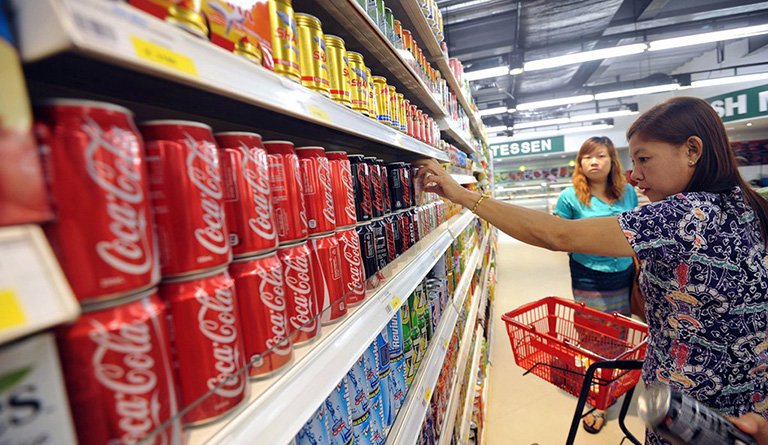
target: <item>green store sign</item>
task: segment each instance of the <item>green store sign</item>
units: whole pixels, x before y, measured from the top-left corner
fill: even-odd
[[[491,144],[490,147],[493,153],[494,159],[514,158],[526,156],[560,152],[565,152],[564,136],[554,136],[556,137],[525,140],[496,144]]]
[[[723,122],[728,122],[753,118],[760,116],[768,116],[768,85],[740,90],[706,99],[720,116]]]

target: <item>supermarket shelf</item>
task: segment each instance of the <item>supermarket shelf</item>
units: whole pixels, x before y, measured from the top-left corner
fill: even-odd
[[[338,104],[323,96],[126,4],[99,0],[44,0],[32,2],[15,0],[22,56],[33,93],[76,95],[121,103],[149,118],[191,118],[210,123],[216,128],[255,129],[268,136],[287,137],[296,142],[322,143],[333,149],[361,149],[368,153],[393,158],[432,157],[447,161],[445,153]]]
[[[453,305],[458,312],[464,304],[464,301],[468,295],[469,287],[471,283],[472,279],[465,279],[467,276],[470,277],[474,276],[475,271],[481,260],[489,239],[489,235],[486,234],[483,239],[481,245],[472,252],[472,256],[467,261],[466,266],[462,275],[462,279],[457,286],[454,294]]]
[[[478,326],[475,333],[474,352],[471,363],[470,380],[468,389],[464,403],[464,407],[463,416],[460,425],[459,444],[468,443],[468,437],[472,414],[473,403],[475,395],[476,377],[481,355],[481,349],[484,332],[482,326]]]
[[[458,218],[452,218],[449,222],[449,230],[454,237],[458,237],[469,224],[469,223],[475,219],[475,215],[466,209],[460,213]]]
[[[382,271],[384,276],[380,285],[375,289],[369,291],[365,301],[338,324],[323,327],[323,335],[312,346],[295,349],[295,363],[292,367],[272,378],[252,383],[250,398],[242,408],[221,421],[211,425],[190,430],[190,444],[214,443],[218,444],[261,443],[288,443],[301,428],[387,323],[454,240],[449,229],[463,217],[455,216],[451,221],[444,223]]]
[[[436,333],[431,342],[420,367],[420,372],[416,377],[400,410],[387,438],[387,444],[405,444],[416,443],[433,391],[438,379],[449,343],[453,333],[459,313],[454,305],[446,305],[445,309]],[[476,267],[480,249],[475,248],[460,283],[456,288],[454,301],[465,299]]]
[[[483,170],[480,166],[476,165],[473,168],[473,173],[483,173]]]
[[[326,32],[333,33],[345,39],[347,49],[362,53],[368,67],[372,69],[374,75],[384,75],[389,83],[397,87],[398,92],[404,93],[405,97],[425,110],[431,112],[433,118],[437,119],[447,114],[438,100],[408,61],[394,46],[381,31],[356,0],[317,0],[300,4],[301,12],[308,12],[318,17],[323,22]],[[325,24],[332,23],[330,28]]]
[[[441,131],[445,132],[458,146],[463,152],[470,154],[478,154],[469,140],[469,135],[466,134],[461,130],[453,126],[447,118],[442,118],[437,121]]]
[[[30,334],[76,319],[80,313],[80,307],[41,228],[36,225],[21,225],[0,228],[0,250],[3,254],[0,258],[0,305],[3,313],[0,317],[0,345]]]
[[[452,177],[460,184],[464,185],[477,183],[477,179],[474,176],[457,174],[451,174]]]
[[[441,49],[423,13],[420,8],[419,3],[411,0],[396,0],[390,5],[396,17],[400,17],[404,24],[408,25],[430,62],[436,62],[438,68],[446,80],[451,91],[456,95],[459,102],[469,117],[472,129],[479,138],[482,134],[480,130],[482,123],[478,115],[474,113],[457,80],[449,65],[448,59]]]

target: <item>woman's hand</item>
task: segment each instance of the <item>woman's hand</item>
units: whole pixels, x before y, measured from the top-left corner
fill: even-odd
[[[421,184],[424,191],[435,193],[455,203],[467,206],[468,202],[462,202],[467,200],[469,192],[454,180],[452,176],[443,169],[435,159],[428,159],[426,160],[419,160],[411,163],[419,168],[416,178]]]
[[[768,445],[768,420],[756,413],[748,413],[736,418],[729,418],[740,430],[753,436],[756,440],[758,445]]]

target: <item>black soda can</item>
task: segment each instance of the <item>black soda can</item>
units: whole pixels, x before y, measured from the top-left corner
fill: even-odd
[[[375,218],[371,223],[371,229],[373,233],[375,242],[377,270],[383,269],[389,262],[389,256],[388,252],[385,226],[382,218]]]
[[[395,250],[395,258],[399,257],[404,251],[403,246],[401,233],[398,224],[397,219],[397,215],[393,213],[385,217],[385,223],[390,226],[393,231],[394,242]]]
[[[396,241],[396,236],[399,235],[395,224],[392,219],[392,214],[385,216],[382,220],[384,226],[386,243],[388,258],[388,263],[392,262],[400,254],[397,250]]]
[[[350,154],[348,158],[350,162],[351,171],[355,196],[356,217],[358,221],[370,221],[372,218],[372,194],[370,178],[370,170],[369,166],[364,160],[364,155]]]
[[[410,206],[414,206],[417,205],[416,198],[417,195],[416,190],[416,180],[415,180],[418,169],[417,167],[413,166],[409,163],[405,163],[405,167],[409,173],[409,178],[408,182],[410,199]]]
[[[365,277],[367,279],[374,275],[378,270],[376,259],[376,250],[374,234],[370,222],[365,222],[356,224],[356,231],[359,237],[362,261],[365,269]]]
[[[411,246],[420,240],[419,230],[418,213],[418,207],[414,207],[407,211],[409,218],[409,228],[410,232]]]
[[[638,415],[655,432],[676,445],[757,445],[755,439],[740,430],[719,413],[694,399],[664,384],[657,383],[647,386],[645,393],[640,396],[638,404]]]
[[[365,157],[365,163],[369,166],[371,187],[372,207],[372,218],[379,218],[384,216],[384,198],[381,185],[381,170],[380,165],[376,162],[376,158],[372,157]]]
[[[400,233],[402,244],[402,252],[407,251],[413,244],[411,236],[410,223],[410,217],[408,211],[404,210],[399,212],[396,214],[398,229]]]
[[[387,167],[385,165],[383,160],[378,159],[377,163],[380,169],[380,175],[383,200],[383,207],[384,215],[389,215],[392,211],[392,207],[391,196],[388,184],[389,182],[389,175]]]
[[[388,186],[391,198],[392,211],[395,212],[409,207],[405,195],[406,191],[403,179],[403,173],[405,169],[403,162],[397,162],[393,163],[387,164],[388,174]],[[408,197],[408,201],[410,201],[410,197]]]

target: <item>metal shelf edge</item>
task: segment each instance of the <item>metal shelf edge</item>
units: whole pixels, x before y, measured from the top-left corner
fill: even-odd
[[[468,437],[468,432],[471,420],[472,409],[471,411],[472,402],[475,396],[474,383],[470,382],[472,386],[467,392],[467,398],[464,405],[463,418],[461,424],[461,430],[460,437]],[[475,350],[473,355],[471,368],[473,373],[469,375],[471,380],[479,365],[480,357],[480,347],[484,332],[482,326],[478,326],[475,332]]]

